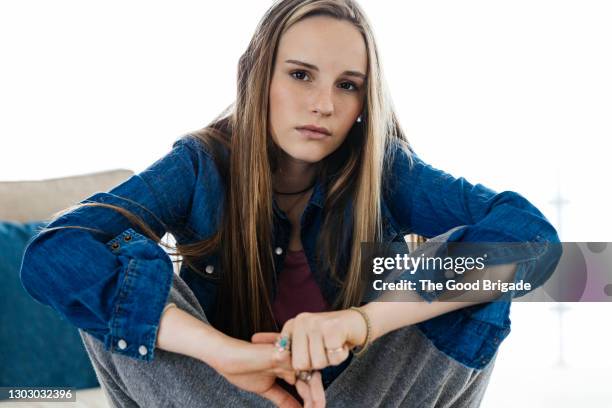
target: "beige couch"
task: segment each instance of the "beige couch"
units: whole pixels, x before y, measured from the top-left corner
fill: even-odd
[[[78,202],[100,191],[107,191],[130,177],[133,173],[128,170],[116,170],[62,178],[34,181],[0,182],[0,219],[22,222],[45,220],[49,219],[53,214]],[[86,390],[76,390],[76,402],[65,403],[55,402],[10,402],[4,401],[0,402],[0,408],[48,407],[52,408],[71,407],[105,408],[110,407],[102,390],[100,387]]]

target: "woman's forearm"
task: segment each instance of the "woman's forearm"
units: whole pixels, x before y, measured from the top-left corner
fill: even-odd
[[[415,324],[449,312],[469,306],[494,300],[501,294],[497,291],[482,291],[461,293],[457,291],[449,292],[440,296],[440,299],[451,298],[455,301],[434,301],[428,304],[415,291],[402,291],[400,296],[383,296],[389,301],[379,301],[371,302],[361,307],[369,316],[371,323],[371,341],[389,332],[405,326]],[[497,279],[507,282],[513,282],[517,266],[515,263],[501,265],[489,266],[485,270],[474,273],[466,273],[463,282],[469,282],[493,276]]]
[[[157,336],[156,347],[164,350],[181,354],[201,360],[215,369],[218,365],[218,351],[221,347],[222,343],[227,336],[212,326],[201,321],[190,314],[176,307],[171,307],[164,312],[161,318]]]

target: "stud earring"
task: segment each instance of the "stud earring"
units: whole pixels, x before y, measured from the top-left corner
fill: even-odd
[[[359,115],[356,121],[356,122],[360,123],[362,122],[362,118],[361,115]]]

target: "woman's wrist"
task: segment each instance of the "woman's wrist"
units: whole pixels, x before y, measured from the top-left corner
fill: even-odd
[[[370,319],[367,313],[360,307],[355,307],[355,306],[348,309],[358,314],[361,318],[362,322],[361,326],[363,327],[365,324],[365,335],[362,335],[363,330],[359,330],[359,340],[357,344],[357,349],[353,349],[355,355],[359,355],[363,353],[368,347],[372,340],[372,332]],[[360,339],[363,338],[363,340]]]
[[[361,310],[369,316],[370,324],[370,335],[369,342],[371,343],[378,338],[384,335],[388,331],[381,320],[379,315],[379,311],[376,307],[378,302],[370,302],[360,307]]]
[[[350,309],[346,309],[345,311],[346,317],[346,321],[348,325],[348,330],[349,334],[347,339],[352,347],[362,347],[365,343],[367,335],[367,327],[366,323],[361,315],[355,311]]]
[[[166,307],[162,313],[156,341],[156,347],[168,351],[190,356],[206,363],[216,369],[219,363],[218,360],[219,355],[218,348],[222,346],[223,338],[227,336],[210,325],[198,319],[187,312],[175,306],[173,307]]]
[[[200,339],[199,351],[197,359],[207,364],[217,371],[224,367],[226,362],[225,357],[227,354],[227,350],[230,346],[231,340],[236,340],[209,325],[205,325],[208,327],[202,327],[202,333]]]

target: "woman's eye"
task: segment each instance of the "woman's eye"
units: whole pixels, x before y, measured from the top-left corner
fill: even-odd
[[[341,88],[347,90],[351,91],[355,91],[359,89],[358,88],[354,83],[350,82],[344,82],[340,84],[341,86],[344,85],[348,85],[348,87],[343,87]]]
[[[304,71],[295,71],[290,73],[290,75],[296,79],[300,80],[304,80],[302,79],[307,76],[306,72]]]

